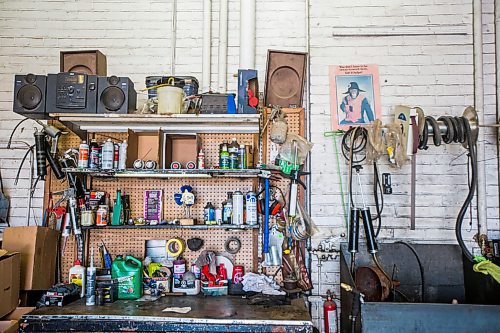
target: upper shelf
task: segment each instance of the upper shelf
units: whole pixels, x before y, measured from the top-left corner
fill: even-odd
[[[192,114],[178,114],[162,115],[140,114],[70,114],[51,113],[49,116],[62,122],[69,122],[80,128],[80,130],[91,132],[127,132],[128,129],[140,132],[156,131],[161,130],[168,133],[242,133],[259,133],[259,114],[204,114],[200,115]]]

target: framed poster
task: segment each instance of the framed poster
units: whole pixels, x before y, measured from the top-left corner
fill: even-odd
[[[332,130],[346,130],[351,126],[366,125],[381,117],[380,93],[379,84],[378,66],[374,64],[366,64],[364,65],[340,65],[330,66],[329,70],[330,86],[330,91]]]

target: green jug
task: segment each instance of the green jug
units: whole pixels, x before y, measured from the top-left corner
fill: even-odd
[[[126,256],[124,260],[122,255],[118,255],[113,262],[112,267],[112,279],[118,279],[118,299],[126,299],[131,300],[140,298],[142,295],[142,262],[139,260],[131,256]]]

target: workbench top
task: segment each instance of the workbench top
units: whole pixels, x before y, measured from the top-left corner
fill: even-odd
[[[252,332],[271,332],[278,328],[285,332],[312,332],[312,324],[310,314],[305,306],[293,305],[268,306],[258,305],[251,305],[248,300],[238,296],[206,297],[200,296],[167,296],[153,302],[126,301],[122,300],[103,306],[86,306],[83,299],[63,307],[47,307],[39,309],[23,317],[20,324],[20,332],[49,331],[53,332],[74,330],[83,331],[105,331],[109,332],[131,330],[146,332],[151,331],[167,331]],[[161,311],[168,307],[191,307],[191,311],[185,314]]]

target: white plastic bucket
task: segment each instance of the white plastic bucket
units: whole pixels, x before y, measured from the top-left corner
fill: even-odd
[[[158,103],[158,114],[176,114],[183,113],[184,107],[183,108],[184,93],[183,89],[178,87],[170,86],[164,86],[157,89]]]

